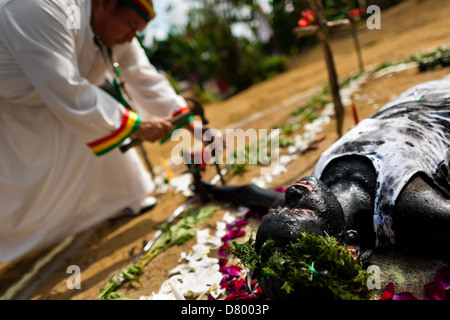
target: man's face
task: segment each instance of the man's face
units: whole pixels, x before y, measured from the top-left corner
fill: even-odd
[[[136,12],[130,7],[124,5],[116,7],[115,1],[103,1],[101,0],[99,5],[97,6],[93,15],[93,19],[92,24],[97,35],[102,44],[108,47],[113,47],[114,45],[121,44],[132,41],[138,31],[143,31],[148,23],[142,19],[137,12]]]
[[[284,202],[273,206],[267,215],[265,215],[258,230],[256,237],[256,244],[257,250],[267,239],[273,239],[280,247],[291,242],[296,242],[303,232],[320,235],[325,231],[331,236],[335,236],[344,230],[344,215],[341,207],[337,199],[330,189],[321,181],[312,177],[307,177],[298,181],[286,190]]]

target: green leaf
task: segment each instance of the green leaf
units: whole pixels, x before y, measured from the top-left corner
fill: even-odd
[[[194,228],[203,224],[218,210],[218,206],[210,206],[198,208],[192,206],[186,209],[183,213],[179,221],[168,224],[163,224],[158,227],[164,232],[155,242],[151,250],[142,256],[138,263],[126,267],[117,275],[113,276],[104,287],[100,289],[101,295],[96,299],[110,299],[112,293],[122,286],[125,282],[133,281],[141,285],[140,278],[143,272],[143,267],[149,263],[154,257],[173,245],[184,243],[196,235],[196,231]]]
[[[234,248],[228,252],[234,256],[248,269],[267,279],[271,277],[279,280],[271,283],[280,283],[282,290],[289,294],[295,293],[296,288],[303,290],[308,287],[327,298],[342,299],[363,299],[370,296],[366,284],[368,276],[366,272],[347,250],[334,238],[329,236],[319,237],[305,233],[296,242],[283,248],[277,248],[272,240],[268,240],[262,247],[260,252],[255,252],[253,236],[244,244],[234,244]]]

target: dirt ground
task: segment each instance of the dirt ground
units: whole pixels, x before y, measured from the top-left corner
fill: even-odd
[[[93,300],[99,295],[99,291],[112,275],[131,262],[155,232],[155,226],[164,222],[186,198],[180,194],[157,194],[158,204],[152,210],[136,218],[125,218],[109,221],[68,239],[54,247],[28,255],[11,263],[0,265],[0,295],[7,299],[68,300]],[[299,108],[309,95],[322,87],[328,79],[320,46],[316,46],[294,59],[286,72],[257,85],[223,102],[206,106],[206,114],[212,125],[219,129],[244,128],[268,129],[286,122],[292,117],[291,112]],[[447,15],[450,10],[450,0],[408,0],[381,13],[381,30],[369,30],[363,25],[358,29],[366,71],[381,63],[402,60],[414,54],[450,45],[450,20]],[[415,68],[365,82],[360,88],[355,99],[360,119],[369,116],[402,91],[421,82],[443,78],[450,70],[441,68],[422,73]],[[168,272],[178,264],[179,253],[189,250],[193,240],[183,245],[170,248],[150,262],[141,278],[144,287],[127,286],[121,290],[127,297],[135,298],[155,292],[168,277]],[[289,164],[287,172],[280,175],[271,183],[270,188],[287,185],[299,178],[309,174],[321,153],[338,138],[334,120],[324,128],[324,138],[315,150],[308,151]],[[348,33],[341,33],[334,36],[332,46],[338,74],[341,79],[358,71],[358,66],[352,40]],[[159,158],[170,159],[171,143],[162,146],[155,144],[144,144],[154,160],[155,171],[161,170]],[[69,265],[78,265],[82,271],[81,290],[68,290],[66,282],[69,275],[66,270]],[[259,172],[259,168],[252,168],[247,172],[228,180],[228,184],[249,183]],[[354,125],[351,110],[346,106],[344,132]],[[432,276],[437,269],[437,263],[430,266],[425,271],[425,276]],[[212,226],[221,217],[222,209],[208,222]],[[421,278],[415,280],[419,287],[413,289],[420,291],[420,284],[428,282]],[[407,287],[408,279],[396,282]],[[211,167],[206,175],[213,175],[215,170]],[[398,272],[391,266],[392,273],[398,276]],[[397,257],[389,256],[390,261]],[[180,169],[173,168],[175,173]]]

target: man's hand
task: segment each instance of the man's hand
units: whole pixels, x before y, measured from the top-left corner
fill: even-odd
[[[168,118],[163,118],[155,116],[149,116],[142,119],[141,123],[139,127],[134,134],[135,137],[142,140],[153,142],[159,140],[168,136],[173,129],[172,124],[168,120]]]

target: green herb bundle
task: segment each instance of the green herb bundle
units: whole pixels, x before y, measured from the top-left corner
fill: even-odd
[[[283,248],[277,248],[272,240],[267,241],[261,248],[260,252],[256,252],[252,235],[247,242],[243,244],[233,243],[235,247],[227,252],[239,259],[244,266],[260,284],[265,294],[271,299],[320,299],[349,300],[366,299],[370,298],[367,284],[368,274],[347,250],[344,246],[340,245],[335,238],[328,236],[316,236],[304,233],[298,241]]]

